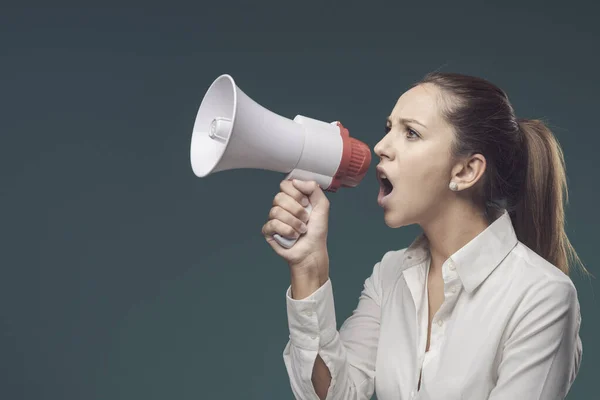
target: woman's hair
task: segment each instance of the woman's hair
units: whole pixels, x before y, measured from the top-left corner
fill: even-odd
[[[441,89],[440,104],[444,117],[455,129],[455,137],[451,149],[451,155],[457,159],[479,153],[486,158],[487,164],[477,200],[486,207],[504,208],[509,212],[518,240],[568,275],[571,261],[577,262],[583,271],[587,272],[565,233],[565,215],[563,201],[568,204],[568,193],[564,158],[562,150],[554,135],[541,120],[518,119],[505,92],[485,79],[460,74],[435,72],[428,74],[418,84],[430,83]]]

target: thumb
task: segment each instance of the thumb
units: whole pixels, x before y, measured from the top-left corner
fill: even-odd
[[[292,183],[296,189],[297,189],[309,198],[311,203],[315,206],[320,203],[324,200],[328,201],[323,191],[319,185],[314,181],[304,181],[296,179],[292,179]]]

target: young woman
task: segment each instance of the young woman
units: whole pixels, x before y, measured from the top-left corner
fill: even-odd
[[[567,189],[562,150],[549,129],[541,121],[518,119],[504,91],[484,79],[457,74],[433,73],[400,96],[387,121],[385,137],[374,147],[380,162],[376,169],[381,186],[378,200],[388,226],[395,228],[418,223],[424,232],[407,248],[386,252],[366,280],[356,308],[338,332],[327,248],[329,201],[315,182],[283,181],[262,231],[268,243],[289,265],[292,280],[286,295],[290,340],[282,353],[293,393],[297,399],[370,399],[375,390],[378,400],[461,400],[564,399],[575,378],[581,361],[580,314],[576,290],[568,275],[570,261],[579,261],[565,233],[563,199]],[[274,233],[299,239],[294,247],[286,250],[271,238]],[[308,200],[314,206],[309,220],[303,207]]]

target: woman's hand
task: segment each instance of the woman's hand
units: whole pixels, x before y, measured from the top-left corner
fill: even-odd
[[[314,181],[283,180],[280,184],[280,192],[275,196],[268,220],[262,228],[262,232],[266,240],[276,253],[287,261],[293,278],[298,277],[313,277],[317,276],[322,280],[321,284],[328,279],[328,272],[329,262],[327,250],[328,219],[330,203],[319,185]],[[273,237],[274,233],[289,238],[299,238],[292,248],[287,249],[279,245]],[[304,209],[308,202],[313,206],[310,214]]]

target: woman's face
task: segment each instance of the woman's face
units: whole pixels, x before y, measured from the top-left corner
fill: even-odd
[[[382,174],[388,179],[393,188],[391,192],[382,184],[378,200],[384,211],[386,224],[393,228],[414,224],[422,224],[439,215],[451,193],[448,187],[452,177],[453,169],[456,164],[451,158],[451,146],[454,135],[452,127],[442,117],[440,90],[432,84],[423,84],[410,89],[401,96],[392,111],[387,123],[388,131],[374,149],[380,160],[378,167],[378,177]]]

